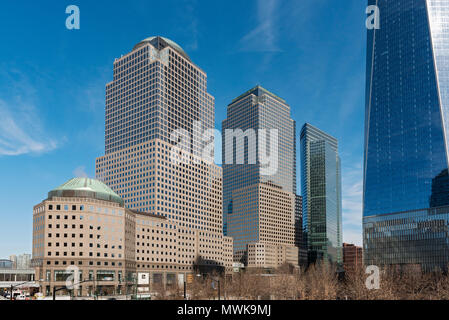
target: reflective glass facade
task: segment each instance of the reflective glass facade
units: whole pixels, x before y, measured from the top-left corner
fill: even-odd
[[[13,262],[9,260],[0,260],[0,269],[12,269],[13,267]]]
[[[407,1],[369,0],[368,5],[377,5],[380,10],[380,29],[368,30],[365,131],[364,199],[363,203],[365,264],[402,264],[419,265],[425,269],[430,269],[436,266],[446,267],[448,260],[447,216],[449,201],[449,187],[447,173],[447,135],[449,96],[449,2],[436,0],[411,0]]]
[[[319,129],[306,123],[302,128],[300,137],[301,149],[301,185],[303,201],[303,226],[304,236],[303,240],[308,252],[308,262],[313,263],[320,261],[342,264],[342,216],[340,159],[338,153],[338,144],[337,140]]]

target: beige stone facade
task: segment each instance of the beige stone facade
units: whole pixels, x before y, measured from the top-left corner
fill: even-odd
[[[115,202],[87,198],[53,197],[35,206],[33,212],[33,258],[32,263],[36,271],[36,279],[39,283],[43,292],[47,294],[52,293],[54,288],[66,287],[66,280],[70,272],[79,271],[79,289],[76,295],[85,295],[92,294],[96,291],[100,293],[123,293],[132,286],[130,282],[136,269],[134,235],[135,237],[135,215]]]
[[[224,267],[223,257],[222,208],[221,192],[222,184],[221,168],[211,163],[191,161],[190,163],[174,163],[171,159],[172,145],[157,139],[147,143],[105,156],[97,159],[97,176],[103,180],[113,190],[127,199],[138,193],[141,199],[135,205],[129,204],[135,212],[147,212],[152,215],[165,218],[171,225],[176,226],[176,244],[173,249],[176,253],[174,269],[192,272],[198,263],[205,267]],[[136,178],[131,189],[121,182],[122,175],[133,176],[136,166],[144,178]],[[123,172],[115,175],[110,169],[111,164],[116,172]]]
[[[287,263],[294,266],[298,266],[298,247],[294,246],[278,245],[268,243],[259,242],[255,243],[248,244],[247,255],[247,268],[277,268]]]
[[[146,238],[137,242],[144,243],[146,247],[136,248],[138,271],[146,272],[159,262],[166,269],[181,273],[203,272],[210,269],[222,270],[225,266],[223,259],[222,186],[222,169],[210,161],[202,159],[202,148],[207,144],[200,139],[205,129],[214,128],[214,99],[207,91],[207,74],[193,62],[179,45],[164,37],[151,37],[139,42],[130,52],[114,60],[114,78],[106,87],[105,148],[105,155],[96,159],[96,177],[107,185],[123,199],[125,207],[137,212],[144,212],[167,219],[166,224],[177,229],[168,229],[164,236],[158,236],[164,248],[148,249],[148,233],[137,234]],[[187,139],[187,145],[193,149],[180,154],[176,150],[178,138]]]
[[[237,261],[244,261],[248,266],[273,267],[279,266],[286,262],[290,263],[294,265],[298,265],[298,249],[295,245],[295,206],[296,196],[271,183],[260,183],[239,189],[233,192],[233,214],[228,216],[229,232],[234,239],[234,259]]]
[[[223,261],[225,268],[226,272],[229,273],[233,272],[233,261],[234,263],[233,256],[233,238],[224,236],[223,239]]]
[[[195,255],[199,250],[199,245],[211,239],[200,240],[197,236],[192,237],[194,246],[190,247],[191,240],[179,231],[179,226],[164,217],[135,211],[124,208],[117,203],[86,198],[76,198],[58,197],[43,201],[34,207],[33,222],[33,266],[42,291],[49,296],[56,289],[65,287],[67,277],[75,270],[79,272],[79,286],[74,295],[113,294],[121,294],[150,291],[152,287],[160,285],[169,286],[181,285],[188,274],[195,271],[184,261],[187,249]],[[228,272],[232,272],[232,238],[224,237],[221,249],[223,256],[219,258]],[[63,294],[68,290],[62,290]]]

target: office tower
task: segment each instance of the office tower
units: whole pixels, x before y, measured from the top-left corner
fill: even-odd
[[[430,0],[400,1],[370,0],[369,5],[378,5],[380,12],[380,29],[368,30],[366,88],[363,214],[365,264],[386,265],[409,265],[429,270],[439,267],[446,269],[449,262],[449,252],[447,231],[449,216],[449,185],[447,181],[448,157],[448,142],[449,72],[446,66],[449,58],[449,3],[445,1]]]
[[[224,230],[226,234],[234,239],[234,251],[246,261],[248,244],[260,242],[277,245],[294,246],[295,201],[296,189],[295,121],[290,118],[290,108],[285,101],[260,86],[256,86],[235,99],[228,105],[227,116],[222,125],[224,135],[222,152],[223,166],[223,205],[225,224]]]
[[[296,195],[295,200],[296,198],[295,205],[295,223],[294,227],[295,237],[295,246],[299,248],[298,257],[298,264],[301,266],[307,266],[308,260],[308,256],[307,252],[308,252],[304,242],[303,217],[303,207],[302,196]]]
[[[343,260],[344,270],[347,272],[354,272],[361,269],[363,265],[363,252],[362,248],[357,246],[353,244],[343,243]]]
[[[301,130],[300,138],[301,150],[301,183],[303,202],[303,216],[304,242],[308,252],[308,264],[322,261],[341,265],[342,261],[342,211],[340,161],[338,153],[338,143],[336,139],[316,127],[306,123]]]
[[[223,178],[224,234],[228,234],[226,218],[233,212],[232,192],[238,189],[250,186],[260,182],[271,182],[281,187],[285,191],[296,194],[296,122],[290,118],[290,106],[282,99],[260,86],[256,86],[233,100],[227,107],[227,118],[222,122],[223,138],[222,158],[223,162]],[[275,150],[278,154],[277,159],[268,164],[260,161],[259,153],[273,155]],[[270,154],[271,146],[271,138],[275,135],[273,129],[277,130],[278,144],[272,145],[276,148]],[[226,139],[226,131],[231,129],[234,134],[230,135],[231,139]],[[264,170],[271,165],[275,172]],[[261,129],[266,131],[259,135]],[[265,142],[260,146],[261,139]]]
[[[207,74],[193,63],[189,57],[179,45],[169,39],[157,36],[148,38],[136,44],[131,52],[119,58],[114,61],[113,81],[106,85],[105,140],[105,153],[109,154],[156,139],[171,143],[170,136],[176,129],[184,129],[192,135],[201,135],[203,129],[215,128],[214,99],[207,91]],[[195,145],[197,150],[201,148],[201,141],[192,141]],[[197,126],[195,122],[202,123]]]
[[[295,245],[299,248],[301,247],[302,243],[302,196],[296,194],[295,199],[295,217],[294,221],[295,221],[294,225],[294,229],[295,237],[294,236],[295,241]]]
[[[248,243],[264,242],[279,245],[295,246],[295,241],[294,237],[295,233],[294,226],[295,196],[291,193],[283,191],[281,187],[270,183],[262,183],[264,182],[235,190],[232,194],[233,200],[233,212],[229,217],[228,232],[228,236],[233,238],[234,250],[246,250]]]
[[[107,184],[111,189],[123,198],[127,208],[164,217],[171,223],[177,223],[177,239],[170,246],[176,247],[177,255],[170,258],[176,260],[177,265],[170,267],[172,273],[183,277],[197,269],[223,268],[222,197],[222,172],[220,167],[201,158],[201,150],[206,144],[200,138],[204,130],[214,128],[214,99],[207,91],[207,74],[195,65],[181,47],[169,39],[158,37],[151,37],[138,43],[131,52],[115,60],[113,81],[106,85],[106,102],[105,155],[96,160],[96,177]],[[147,261],[140,266],[142,272],[149,272],[158,265],[156,261]],[[182,146],[192,151],[177,153]]]
[[[29,254],[22,254],[17,257],[17,269],[29,269],[31,266],[31,255]]]

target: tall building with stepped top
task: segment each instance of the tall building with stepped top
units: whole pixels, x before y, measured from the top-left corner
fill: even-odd
[[[176,264],[168,271],[182,275],[214,269],[224,269],[222,221],[222,168],[202,158],[200,152],[206,143],[193,137],[201,137],[205,130],[214,128],[214,98],[207,92],[207,74],[195,64],[181,47],[171,40],[158,36],[148,38],[140,42],[130,52],[114,60],[114,78],[106,87],[105,134],[105,155],[96,160],[96,177],[105,183],[124,200],[125,207],[138,212],[144,212],[164,218],[176,226],[177,235],[168,246],[175,248],[172,256],[164,256],[159,259],[174,259]],[[146,248],[137,253],[137,269],[149,273],[158,264],[145,255],[154,248]],[[179,162],[178,153],[172,152],[182,139],[187,142],[182,145],[194,150]]]

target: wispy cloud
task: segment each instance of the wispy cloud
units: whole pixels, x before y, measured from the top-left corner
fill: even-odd
[[[14,156],[32,153],[36,154],[48,152],[57,148],[58,144],[55,140],[48,137],[43,132],[35,107],[31,104],[25,104],[17,98],[11,103],[7,103],[0,99],[0,156]]]
[[[197,15],[196,9],[197,5],[197,0],[190,0],[186,1],[183,14],[185,17],[189,17],[189,21],[184,26],[188,32],[190,41],[186,46],[187,51],[194,51],[198,49],[198,43],[199,31],[198,27],[199,21]]]
[[[80,166],[76,168],[75,169],[73,172],[74,177],[82,177],[87,178],[88,176],[88,175],[85,170],[85,166]]]
[[[344,242],[350,242],[358,245],[362,245],[362,205],[363,185],[361,161],[356,161],[353,165],[344,167],[342,170],[342,187],[343,229],[343,237]]]
[[[4,63],[0,67],[0,80],[4,89],[0,95],[0,156],[16,156],[26,154],[40,154],[52,151],[60,146],[64,142],[65,137],[57,139],[50,137],[44,125],[38,105],[39,105],[38,90],[30,81],[29,77],[24,73],[13,67],[7,67]],[[42,72],[36,77],[40,80],[45,76]]]
[[[278,0],[257,0],[257,26],[244,36],[240,41],[240,50],[245,51],[275,52],[281,51],[276,40],[278,39],[278,31],[276,22],[278,18]]]

